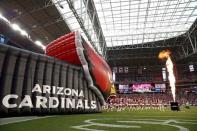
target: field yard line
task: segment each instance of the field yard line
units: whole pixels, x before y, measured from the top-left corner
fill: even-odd
[[[156,117],[164,117],[162,118],[169,117],[176,117],[177,118],[177,116],[173,116],[169,115],[161,116],[157,115],[155,116],[151,116],[145,115],[147,116],[143,115],[145,116],[140,115],[142,116],[138,115],[128,115],[130,116],[126,115],[122,114],[124,115],[117,115],[113,114],[115,115],[106,115],[109,117],[114,116],[118,116],[122,117],[120,116],[134,117],[141,117],[139,118],[143,117],[147,117],[151,118]],[[197,118],[197,117],[192,116],[194,117],[190,116],[180,116],[180,117],[185,118]],[[101,116],[102,117],[103,116],[107,116],[105,115],[97,115],[98,117]],[[178,117],[179,119],[179,115]]]
[[[193,122],[197,122],[197,120],[188,120],[180,119],[176,119],[174,120],[173,120],[170,122],[181,123],[193,124],[197,124],[197,123],[193,123]],[[163,119],[133,119],[136,120],[140,120],[144,121],[142,120],[151,121],[161,121],[162,122],[167,120]]]
[[[189,121],[193,122],[197,122],[197,120],[183,120],[183,119],[180,121],[184,121],[189,122]],[[179,120],[181,119],[176,119]]]
[[[180,131],[190,131],[186,128],[178,125],[167,124],[163,124],[166,125],[176,127],[180,129]]]
[[[157,122],[147,121],[135,121],[131,120],[133,121],[118,121],[116,122],[123,123],[134,123],[143,124],[163,124],[163,121],[162,123],[161,122]]]
[[[155,118],[160,117],[164,117],[162,118],[168,117],[172,117],[179,118],[176,116],[138,116],[134,115],[133,117],[150,117],[148,118],[157,117]],[[179,116],[183,118],[189,117],[187,118],[197,118],[197,117],[186,116],[182,117],[184,116]]]
[[[79,129],[79,130],[92,131],[105,131],[105,130],[91,129],[87,128],[87,127],[95,125],[93,124],[87,124],[85,125],[72,126],[72,128]],[[85,129],[85,127],[86,127],[86,128]]]
[[[51,116],[46,116],[42,117],[34,116],[27,116],[25,117],[16,117],[4,118],[0,118],[0,125],[4,125],[9,124],[23,122],[37,119],[41,119],[49,117],[53,117]]]
[[[92,121],[99,120],[101,119],[91,119],[83,121],[86,123],[92,124],[98,126],[109,127],[113,127],[126,128],[140,128],[140,126],[132,126],[128,125],[130,126],[126,125],[119,125],[115,124],[117,125],[111,124],[98,123]]]
[[[94,126],[105,127],[120,128],[141,128],[141,126],[137,126],[125,125],[109,124],[97,123],[92,121],[99,120],[101,119],[87,119],[89,120],[85,120],[84,123],[88,123],[86,124],[74,126],[71,127],[73,128],[82,130],[93,131],[104,131],[106,130],[91,129],[87,127],[91,126]],[[85,127],[87,128],[84,128]]]
[[[178,130],[180,131],[190,131],[186,128],[178,125],[170,124],[168,123],[173,122],[177,123],[177,121],[175,120],[167,120],[163,122],[158,122],[144,121],[118,121],[116,122],[125,123],[133,123],[146,124],[157,124],[161,125],[172,126],[180,129]]]

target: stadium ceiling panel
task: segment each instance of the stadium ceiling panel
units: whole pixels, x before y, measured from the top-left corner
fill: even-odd
[[[118,48],[122,46],[131,45],[143,44],[144,43],[158,41],[180,36],[188,31],[188,30],[197,18],[197,0],[133,0],[135,1],[127,0],[73,0],[75,1],[67,0],[53,0],[60,12],[67,22],[72,30],[77,30],[81,31],[86,40],[89,40],[92,44],[102,55],[103,48],[100,43],[103,42],[109,48],[113,47]],[[96,21],[100,24],[101,28],[99,31],[99,36],[101,31],[104,37],[101,41],[98,35],[98,30],[95,30],[95,21]],[[93,11],[93,20],[90,16]],[[93,5],[93,9],[89,7],[90,4]],[[73,9],[77,15],[73,14]],[[74,6],[71,8],[70,3]]]
[[[133,1],[129,0],[94,0],[97,11],[102,27],[107,44],[108,47],[116,46],[129,45],[139,44],[143,43],[150,42],[167,39],[178,36],[186,32],[190,27],[193,23],[197,17],[197,1],[195,0],[141,0],[137,1],[137,0]]]
[[[69,27],[72,31],[80,31],[83,37],[86,41],[89,41],[96,51],[104,57],[105,57],[106,53],[106,45],[105,38],[102,31],[102,27],[101,27],[95,6],[93,1],[91,0],[74,0],[76,1],[70,0],[53,0],[53,2],[56,6],[62,16]]]

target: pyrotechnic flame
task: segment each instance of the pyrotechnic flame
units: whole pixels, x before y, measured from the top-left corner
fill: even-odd
[[[175,103],[175,90],[176,92],[175,88],[176,90],[175,86],[175,82],[176,82],[173,70],[173,63],[170,57],[171,52],[167,50],[162,51],[160,52],[158,57],[160,58],[158,59],[162,59],[167,58],[166,65],[166,66],[168,73],[168,78],[170,85],[173,98],[173,99]]]
[[[158,58],[159,56],[159,59],[169,58],[171,53],[169,50],[164,50],[160,52]]]

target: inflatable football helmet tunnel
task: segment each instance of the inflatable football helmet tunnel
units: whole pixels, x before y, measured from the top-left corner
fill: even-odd
[[[96,53],[82,38],[79,32],[73,32],[59,38],[47,45],[46,50],[46,55],[36,53],[5,45],[0,44],[0,117],[9,116],[32,115],[63,114],[80,113],[88,113],[101,112],[101,107],[110,95],[115,93],[114,86],[112,80],[112,74],[110,68],[103,58]]]

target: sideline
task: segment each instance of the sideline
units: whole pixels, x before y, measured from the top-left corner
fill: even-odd
[[[49,117],[54,117],[52,116],[42,116],[44,117],[36,116],[25,116],[23,117],[12,117],[4,118],[0,118],[0,125],[4,125],[9,124],[23,122],[37,119],[41,119]]]

